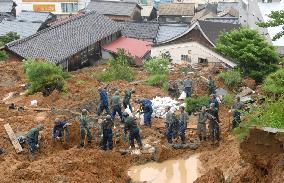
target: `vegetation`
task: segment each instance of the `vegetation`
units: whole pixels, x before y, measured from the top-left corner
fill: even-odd
[[[230,107],[234,104],[234,96],[230,94],[227,94],[223,96],[222,101],[222,102],[225,106]]]
[[[0,51],[0,61],[3,61],[7,59],[8,58],[8,54],[4,51]]]
[[[29,60],[24,61],[23,69],[26,76],[31,85],[28,90],[28,94],[32,94],[36,92],[49,90],[47,91],[50,91],[57,90],[61,92],[65,91],[65,90],[64,86],[65,82],[64,80],[69,77],[69,74],[62,70],[62,68],[53,64],[41,61],[36,61],[31,59],[27,59]]]
[[[271,74],[265,79],[262,87],[263,89],[268,95],[273,96],[279,97],[280,95],[284,95],[284,69],[281,69],[276,72]]]
[[[158,74],[168,74],[169,69],[168,67],[170,63],[169,59],[167,58],[169,57],[162,56],[161,57],[157,57],[153,58],[146,62],[145,61],[144,67],[146,70],[148,72],[153,75]]]
[[[268,28],[266,27],[271,27],[282,26],[282,31],[281,31],[278,33],[273,37],[273,41],[274,41],[281,38],[283,35],[284,37],[284,10],[279,10],[281,11],[272,11],[270,15],[267,16],[271,19],[269,21],[265,22],[261,22],[257,23],[258,26]]]
[[[16,40],[20,38],[17,34],[18,33],[10,32],[3,36],[0,36],[0,47],[1,47],[10,42]],[[4,51],[0,51],[0,61],[6,60],[8,58],[8,54]]]
[[[123,50],[119,50],[117,56],[109,60],[107,70],[98,74],[93,75],[94,77],[100,81],[107,82],[117,80],[122,80],[129,81],[129,82],[134,80],[134,71],[132,67],[131,69],[130,62],[130,61],[128,57]]]
[[[224,84],[227,86],[232,89],[234,89],[238,87],[241,83],[242,79],[240,72],[236,70],[228,70],[230,71],[222,72],[217,76],[224,82]]]
[[[146,83],[152,86],[156,86],[160,87],[163,86],[164,83],[167,83],[167,75],[163,74],[158,74],[154,75],[151,75],[146,81]]]
[[[241,123],[239,128],[235,129],[235,134],[237,134],[238,139],[241,140],[248,135],[250,127],[254,126],[259,127],[267,127],[283,129],[284,127],[284,122],[283,124],[284,118],[284,114],[283,116],[284,110],[284,99],[282,98],[276,101],[269,101],[265,102],[262,106],[260,106],[252,108],[252,112],[248,113],[246,116],[246,120]]]
[[[187,98],[185,99],[186,107],[186,111],[190,114],[197,111],[201,109],[202,105],[203,106],[209,107],[208,106],[209,97],[207,96],[200,96],[202,97],[192,98]]]
[[[239,28],[241,29],[228,32],[224,33],[219,36],[216,46],[216,50],[226,56],[231,58],[238,66],[242,75],[244,76],[248,76],[252,78],[257,82],[262,82],[263,79],[269,74],[276,71],[277,67],[275,66],[280,62],[279,56],[275,48],[267,42],[265,38],[255,30],[244,28]]]

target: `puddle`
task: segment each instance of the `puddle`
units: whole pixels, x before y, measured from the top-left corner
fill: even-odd
[[[160,183],[191,183],[195,180],[200,176],[200,172],[201,164],[198,158],[200,154],[196,154],[187,159],[183,160],[170,160],[160,163],[153,162],[138,166],[131,167],[128,173],[128,174],[133,182],[137,182]]]

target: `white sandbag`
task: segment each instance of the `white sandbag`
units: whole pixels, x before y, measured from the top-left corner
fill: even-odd
[[[141,114],[140,117],[140,125],[144,125],[144,114]]]
[[[186,97],[186,93],[183,91],[178,99],[180,100],[184,100]]]
[[[37,102],[38,104],[37,100],[32,100],[31,102],[31,106],[37,106]]]
[[[132,116],[133,118],[133,115],[128,105],[124,112],[127,112],[131,118]]]

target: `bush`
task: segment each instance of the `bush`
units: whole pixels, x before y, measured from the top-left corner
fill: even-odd
[[[0,61],[3,61],[7,59],[8,58],[8,54],[4,51],[0,51]]]
[[[234,103],[234,96],[229,94],[225,94],[227,95],[224,95],[222,99],[222,103],[227,107],[231,107]]]
[[[152,86],[157,86],[161,87],[163,84],[163,83],[167,82],[167,76],[165,75],[159,74],[155,74],[157,75],[153,75],[149,77],[146,81],[146,83]]]
[[[284,118],[284,99],[282,98],[277,101],[268,101],[266,102],[261,106],[256,107],[252,108],[252,112],[246,115],[246,121],[243,121],[240,125],[240,127],[235,130],[235,134],[236,134],[239,140],[241,140],[248,135],[250,127],[254,126],[259,127],[268,127],[282,129],[284,128],[284,122],[283,124]]]
[[[144,63],[144,67],[148,73],[149,72],[151,74],[168,74],[169,69],[168,67],[170,63],[169,59],[166,57],[162,57],[162,56],[160,57],[156,57],[149,60]]]
[[[207,96],[200,96],[202,97],[192,98],[186,98],[185,102],[186,104],[186,111],[190,114],[197,111],[201,109],[202,106],[204,106],[208,107],[209,105],[209,97]]]
[[[169,85],[167,81],[165,81],[162,85],[162,87],[161,87],[164,92],[167,93],[169,89]]]
[[[235,70],[228,70],[230,71],[220,73],[218,76],[224,83],[227,86],[232,89],[237,88],[241,83],[242,78],[240,72]]]
[[[30,83],[31,85],[28,90],[28,94],[32,94],[36,92],[47,90],[51,91],[55,89],[56,89],[61,92],[65,91],[64,85],[65,83],[64,79],[68,78],[69,74],[63,71],[62,68],[53,64],[48,63],[40,61],[36,61],[29,59],[25,61],[24,62],[23,69],[27,79]]]
[[[107,70],[98,74],[94,74],[91,76],[93,76],[100,81],[107,82],[117,80],[133,81],[134,79],[134,72],[132,68],[130,66],[130,62],[125,54],[123,50],[120,50],[117,55],[117,56],[109,60]]]
[[[284,95],[284,69],[280,69],[276,72],[271,74],[265,79],[262,87],[265,92],[269,95],[280,96],[280,95]]]

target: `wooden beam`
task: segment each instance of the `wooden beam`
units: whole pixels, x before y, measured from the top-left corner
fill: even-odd
[[[17,153],[19,153],[23,151],[22,147],[18,141],[16,136],[11,127],[9,124],[9,123],[5,124],[4,123],[4,127],[14,147]]]

